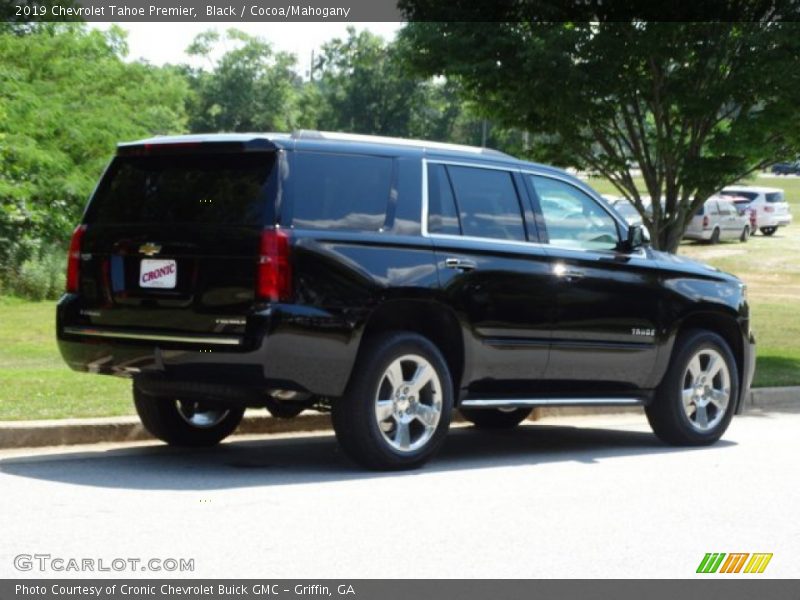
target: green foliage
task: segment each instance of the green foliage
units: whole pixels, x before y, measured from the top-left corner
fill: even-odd
[[[384,135],[401,136],[409,134],[412,122],[425,102],[426,88],[419,80],[407,76],[401,64],[396,58],[396,47],[366,30],[358,32],[350,26],[346,39],[335,38],[323,45],[321,54],[315,65],[319,89],[325,101],[325,109],[322,118],[325,129]]]
[[[760,15],[742,14],[741,22],[669,23],[634,21],[554,22],[519,21],[516,11],[497,23],[440,22],[412,22],[400,33],[407,61],[420,76],[442,75],[457,82],[464,98],[502,126],[531,132],[532,153],[546,161],[595,171],[605,176],[640,209],[657,247],[674,251],[693,213],[709,194],[771,161],[793,154],[800,132],[800,24],[765,20],[753,22]],[[663,205],[655,201],[652,217],[646,214],[630,172],[633,163],[640,166],[649,196],[663,200]],[[405,7],[413,15],[415,6],[431,4],[423,0],[406,0]],[[502,19],[504,7],[497,6],[493,17]],[[525,8],[534,12],[539,2],[525,3]]]
[[[16,277],[10,281],[10,292],[17,296],[34,300],[56,299],[63,293],[65,282],[65,260],[66,252],[60,249],[41,250],[37,255],[23,262],[20,267]]]
[[[33,300],[56,299],[64,291],[66,262],[66,249],[57,245],[47,244],[37,239],[24,238],[13,242],[6,246],[7,259],[0,270],[0,294],[8,294]]]
[[[296,60],[292,54],[274,51],[268,42],[235,29],[229,29],[224,40],[232,47],[215,62],[212,58],[221,40],[216,32],[211,31],[200,34],[187,50],[188,54],[206,58],[212,69],[185,69],[193,94],[189,107],[191,130],[197,132],[222,131],[284,131],[293,129],[298,121],[301,102],[301,83],[294,71]]]
[[[21,29],[0,30],[0,274],[25,273],[32,284],[24,289],[41,289],[46,278],[30,265],[20,272],[21,263],[12,261],[30,240],[42,240],[43,244],[65,244],[72,229],[79,219],[87,199],[118,142],[155,134],[179,132],[185,128],[185,99],[189,90],[185,81],[174,68],[158,68],[142,63],[124,61],[127,48],[123,31],[117,28],[104,32],[89,29],[83,24],[43,23]]]

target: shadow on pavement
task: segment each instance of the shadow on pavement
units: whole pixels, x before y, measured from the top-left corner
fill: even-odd
[[[511,431],[485,432],[470,428],[458,428],[451,431],[440,454],[420,471],[379,473],[360,470],[342,454],[333,436],[317,436],[231,441],[212,449],[180,449],[159,445],[7,458],[0,461],[0,472],[21,477],[97,487],[148,490],[206,490],[313,483],[389,477],[411,477],[423,474],[467,469],[534,465],[563,462],[593,463],[600,459],[675,452],[701,452],[704,448],[675,448],[664,445],[650,433],[633,431],[541,425],[526,425]],[[733,442],[722,440],[714,448],[733,446]]]

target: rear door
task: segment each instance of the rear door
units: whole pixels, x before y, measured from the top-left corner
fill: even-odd
[[[645,384],[654,365],[657,352],[656,340],[666,333],[658,326],[661,304],[657,269],[642,249],[628,255],[617,251],[622,232],[617,223],[597,200],[567,180],[545,175],[526,175],[540,207],[547,241],[547,252],[550,257],[549,273],[554,285],[555,310],[550,357],[545,377],[554,382],[561,382],[561,390],[595,394]]]
[[[741,236],[744,223],[740,217],[736,208],[731,201],[719,200],[718,203],[725,239],[737,239]]]
[[[254,302],[256,262],[261,229],[273,217],[271,203],[276,188],[274,152],[218,151],[211,143],[202,148],[171,147],[148,149],[134,147],[114,158],[97,189],[85,214],[80,288],[81,312],[92,325],[120,329],[163,330],[185,332],[235,332],[244,330],[244,318]]]
[[[731,221],[732,211],[725,201],[714,201],[713,204],[714,205],[715,223],[720,230],[720,235],[721,239],[729,239],[732,235],[732,225]]]
[[[428,161],[427,166],[427,231],[435,247],[440,283],[445,302],[457,310],[469,329],[469,339],[465,341],[468,362],[465,377],[472,382],[470,394],[478,396],[530,393],[545,374],[549,352],[550,322],[553,309],[552,281],[544,248],[528,242],[536,239],[535,226],[521,176],[509,169]]]

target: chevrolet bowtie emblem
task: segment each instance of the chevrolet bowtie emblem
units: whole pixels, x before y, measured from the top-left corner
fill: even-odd
[[[139,247],[139,253],[148,256],[153,256],[157,254],[161,251],[161,246],[157,244],[147,242]]]

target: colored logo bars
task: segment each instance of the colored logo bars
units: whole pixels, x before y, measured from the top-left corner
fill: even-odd
[[[728,554],[724,553],[706,553],[696,571],[698,573],[749,573],[754,574],[759,573],[763,573],[773,556],[773,553],[732,553]]]

